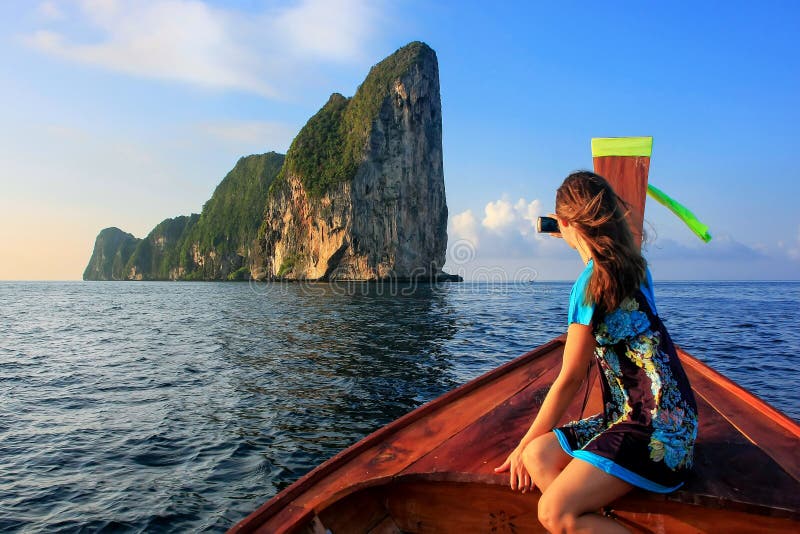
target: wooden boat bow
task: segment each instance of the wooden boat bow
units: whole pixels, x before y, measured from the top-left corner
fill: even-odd
[[[382,524],[391,532],[482,532],[510,530],[543,531],[536,518],[537,492],[526,494],[509,490],[507,474],[497,474],[492,471],[519,442],[558,372],[565,339],[563,335],[439,397],[373,433],[306,474],[231,529],[231,533],[260,532],[315,532],[370,532]],[[636,490],[612,505],[617,517],[647,531],[654,529],[679,532],[717,531],[734,532],[797,530],[800,525],[800,467],[796,453],[800,440],[800,425],[683,351],[678,351],[698,400],[700,427],[695,452],[695,477],[681,489],[667,496]],[[598,413],[602,408],[599,384],[593,373],[585,387],[590,388],[586,413]],[[577,396],[563,420],[579,418],[584,395]]]

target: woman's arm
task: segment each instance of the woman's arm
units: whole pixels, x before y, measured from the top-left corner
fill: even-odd
[[[531,426],[520,442],[519,449],[523,448],[533,439],[550,431],[554,428],[579,390],[587,375],[587,370],[592,358],[596,344],[591,325],[585,325],[572,322],[569,326],[563,355],[561,371],[545,397],[540,409]]]
[[[517,447],[509,454],[504,463],[494,469],[497,474],[509,470],[510,484],[512,491],[520,488],[523,492],[531,486],[530,477],[522,461],[522,452],[532,440],[552,430],[564,413],[582,384],[587,374],[587,369],[592,357],[596,343],[591,326],[578,323],[571,323],[568,328],[567,338],[563,355],[561,371],[548,392],[536,417]]]

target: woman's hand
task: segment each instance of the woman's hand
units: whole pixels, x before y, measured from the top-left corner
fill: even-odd
[[[561,232],[549,232],[549,235],[553,237],[559,238],[563,238]],[[557,221],[559,220],[558,216],[554,213],[551,213],[547,215]]]
[[[523,494],[528,491],[532,491],[534,487],[531,477],[522,461],[522,449],[519,445],[509,455],[501,466],[494,468],[495,473],[501,473],[506,471],[510,471],[510,486],[512,490],[521,490]]]

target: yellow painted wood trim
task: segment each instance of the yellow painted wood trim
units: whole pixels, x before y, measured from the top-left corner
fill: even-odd
[[[591,141],[592,157],[618,156],[645,156],[650,157],[652,153],[652,137],[619,137],[615,138],[593,138]]]

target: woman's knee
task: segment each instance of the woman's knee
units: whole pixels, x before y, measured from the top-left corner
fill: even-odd
[[[563,465],[559,465],[559,459],[561,449],[552,433],[549,433],[532,440],[522,452],[522,460],[529,473],[539,472],[543,470],[548,471],[563,468]]]
[[[546,441],[542,435],[529,443],[522,451],[522,461],[529,473],[535,473],[542,469],[547,467]]]
[[[538,518],[541,524],[550,532],[574,532],[576,516],[569,511],[562,499],[550,492],[545,491],[541,496],[538,503]]]

